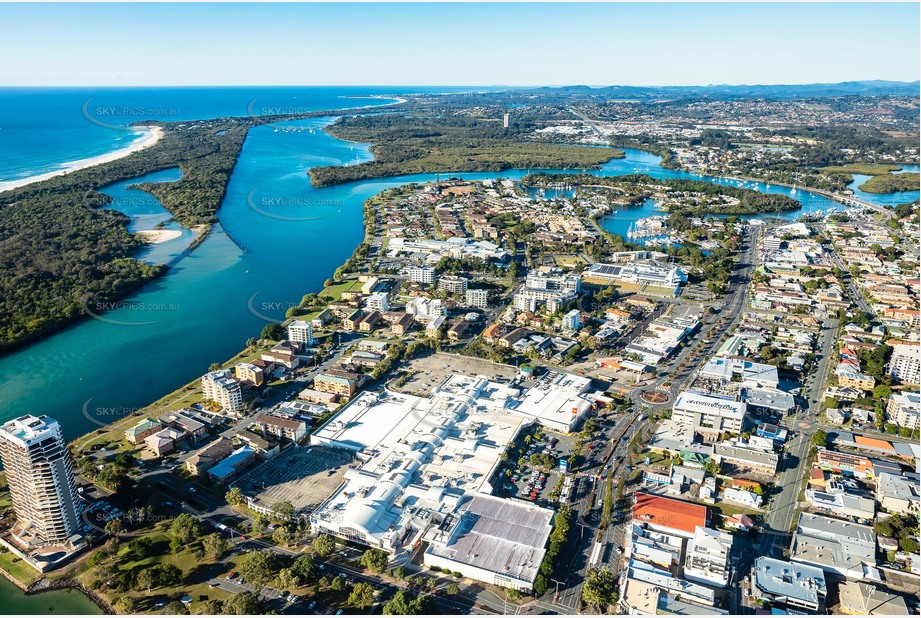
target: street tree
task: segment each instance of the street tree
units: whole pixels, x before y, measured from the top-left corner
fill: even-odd
[[[202,538],[202,545],[205,552],[208,556],[215,558],[219,557],[230,548],[230,542],[218,533],[212,533]]]
[[[388,554],[382,550],[371,548],[364,552],[360,560],[361,565],[376,573],[382,573],[386,570],[389,560]]]
[[[232,506],[241,506],[246,503],[246,499],[239,487],[232,487],[225,495],[225,501]]]
[[[184,603],[178,600],[172,600],[164,605],[160,613],[166,615],[189,615],[189,610]]]
[[[606,569],[592,569],[584,584],[582,591],[582,598],[588,605],[596,609],[602,613],[605,613],[608,607],[617,602],[617,581],[613,574]]]
[[[236,594],[223,602],[222,613],[226,615],[260,615],[262,612],[262,606],[257,596],[250,591],[244,591]]]
[[[363,582],[359,582],[353,589],[348,599],[348,604],[359,609],[363,609],[372,605],[374,601],[374,589],[370,584]]]
[[[336,550],[336,540],[331,536],[327,534],[319,534],[313,541],[312,545],[313,549],[317,556],[324,559],[331,555]]]

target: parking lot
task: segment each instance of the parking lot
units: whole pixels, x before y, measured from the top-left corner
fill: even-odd
[[[543,437],[537,440],[532,440],[525,449],[522,455],[527,462],[533,454],[550,454],[556,461],[549,471],[545,471],[539,467],[535,468],[529,464],[519,468],[516,462],[509,462],[511,475],[506,482],[504,487],[511,495],[520,499],[541,503],[549,500],[548,496],[555,487],[559,479],[560,475],[558,460],[562,458],[568,459],[572,452],[576,436],[568,436],[544,431]]]
[[[290,502],[296,511],[312,511],[338,487],[351,460],[350,454],[343,450],[312,446],[306,446],[287,450],[278,456],[252,471],[234,483],[245,495],[256,499],[258,505],[269,509],[278,502]]]
[[[471,376],[484,375],[490,380],[499,379],[507,381],[514,377],[517,372],[515,368],[510,366],[497,364],[487,360],[444,353],[437,353],[430,356],[414,359],[405,365],[406,370],[414,374],[403,385],[395,390],[421,396],[428,396],[435,387],[440,385],[450,376],[456,374]]]

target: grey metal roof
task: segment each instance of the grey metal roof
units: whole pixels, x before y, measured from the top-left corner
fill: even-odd
[[[759,557],[755,561],[752,571],[755,584],[759,589],[774,596],[798,600],[809,604],[818,605],[820,598],[826,595],[826,587],[824,574],[821,569],[801,564],[796,564],[767,557]]]
[[[452,560],[525,581],[534,581],[545,553],[544,546],[549,535],[553,511],[513,501],[480,494],[466,497],[458,510],[461,520],[448,543],[444,546],[433,544],[429,546],[429,552]]]

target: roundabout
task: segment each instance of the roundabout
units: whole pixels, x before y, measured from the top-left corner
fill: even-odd
[[[641,398],[647,403],[660,405],[668,402],[670,398],[669,394],[666,392],[658,390],[649,390],[651,391],[646,391],[641,394]]]

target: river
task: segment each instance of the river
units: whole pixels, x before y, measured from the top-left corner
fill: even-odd
[[[218,216],[221,222],[192,253],[178,259],[192,234],[186,230],[182,239],[144,248],[138,258],[165,263],[175,262],[169,273],[131,296],[117,308],[74,325],[42,341],[0,358],[0,422],[26,413],[50,415],[59,421],[69,439],[122,417],[203,374],[211,363],[226,360],[241,349],[249,337],[257,336],[269,319],[278,319],[306,293],[320,291],[324,282],[363,238],[362,205],[365,199],[389,187],[435,179],[435,175],[422,174],[359,182],[318,189],[311,186],[306,171],[316,165],[352,165],[372,158],[367,145],[341,141],[321,131],[330,118],[319,118],[255,127],[247,137]],[[765,192],[790,194],[790,188],[715,179],[662,168],[659,157],[639,150],[626,150],[626,158],[612,160],[594,174],[607,175],[641,172],[657,178],[694,178],[751,188]],[[131,229],[147,229],[167,216],[153,196],[125,188],[137,179],[106,188],[119,208],[132,216]],[[654,213],[649,206],[621,210],[601,223],[613,233],[624,234],[631,221]],[[841,207],[825,198],[799,189],[795,196],[804,208],[781,216],[792,219],[804,213]],[[527,170],[512,170],[500,173],[464,173],[464,179],[521,178]],[[168,170],[153,176],[159,181],[177,180],[179,170]]]

